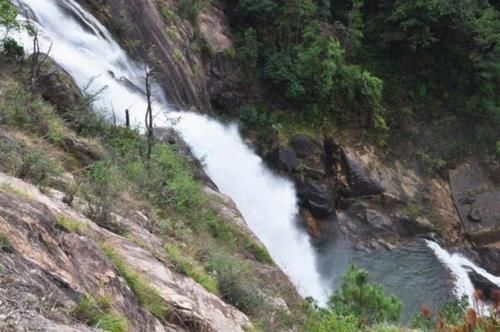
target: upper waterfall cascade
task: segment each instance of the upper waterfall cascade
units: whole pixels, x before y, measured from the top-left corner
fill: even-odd
[[[303,296],[311,296],[324,304],[331,289],[330,281],[319,273],[316,250],[312,245],[306,232],[299,229],[296,222],[298,207],[295,187],[291,181],[273,173],[243,140],[236,124],[225,125],[207,116],[188,112],[180,112],[171,110],[160,88],[155,88],[155,125],[168,127],[173,122],[168,119],[176,118],[175,125],[196,156],[204,161],[207,173],[222,191],[233,199],[242,213],[249,227],[266,246],[273,258],[289,277]],[[48,50],[52,43],[50,55],[54,60],[71,74],[81,89],[97,91],[105,87],[94,107],[103,112],[114,110],[118,121],[123,121],[126,108],[130,111],[132,123],[138,127],[142,126],[147,105],[142,89],[144,85],[144,65],[132,60],[103,25],[74,0],[16,0],[18,6],[31,14],[40,32],[42,50]],[[460,255],[450,254],[433,242],[427,243],[441,262],[446,265],[455,279],[455,292],[457,296],[466,295],[472,300],[474,290],[466,270],[472,269],[500,286],[500,278],[493,276]],[[31,39],[23,30],[15,33],[29,51]]]

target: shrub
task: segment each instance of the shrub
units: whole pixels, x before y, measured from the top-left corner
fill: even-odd
[[[194,217],[199,215],[206,201],[200,184],[194,179],[192,168],[188,161],[170,146],[164,145],[156,145],[153,150],[152,159],[151,157],[149,168],[146,169],[141,161],[137,161],[128,165],[127,170],[127,177],[133,181],[139,188],[147,199],[160,206],[166,206],[176,209],[174,210],[184,216]]]
[[[7,235],[0,233],[0,251],[8,252],[12,252],[13,250],[13,248]]]
[[[215,293],[217,292],[217,283],[215,279],[207,274],[202,266],[187,253],[185,252],[181,253],[178,247],[172,244],[165,244],[165,250],[169,258],[177,267],[181,272],[190,277],[210,292]]]
[[[344,282],[340,289],[333,294],[329,301],[329,309],[340,315],[346,316],[353,315],[359,318],[361,323],[367,325],[371,325],[375,323],[390,321],[398,321],[401,309],[401,304],[396,297],[386,295],[385,291],[379,285],[372,285],[368,283],[368,273],[351,265],[344,278]]]
[[[71,315],[77,320],[90,326],[111,332],[124,332],[128,331],[128,324],[125,318],[118,314],[111,312],[111,307],[108,299],[104,298],[97,301],[91,297],[83,295],[77,304],[71,311]]]
[[[110,218],[113,205],[123,186],[121,181],[119,172],[115,166],[109,161],[97,161],[84,173],[84,181],[80,187],[80,191],[87,204],[87,213],[88,217],[104,227],[110,226],[112,227]]]
[[[21,59],[24,57],[25,53],[24,48],[14,39],[10,37],[6,37],[2,42],[2,46],[3,52],[7,57],[11,57],[17,59]]]
[[[169,5],[166,3],[161,3],[159,4],[160,8],[160,12],[163,18],[166,25],[169,26],[175,23],[177,18],[174,12],[170,10]]]
[[[120,258],[113,248],[107,245],[103,245],[102,249],[116,268],[121,276],[124,278],[128,285],[134,293],[139,303],[149,312],[160,320],[164,321],[168,312],[167,306],[163,299],[159,294],[157,290],[153,288],[137,273],[130,268],[123,259]]]
[[[15,176],[28,181],[39,187],[44,188],[49,182],[50,178],[58,176],[61,174],[62,170],[58,164],[46,157],[46,153],[39,150],[32,150],[23,154],[20,164],[15,167]]]
[[[17,12],[16,7],[12,4],[10,0],[0,0],[0,26],[4,26],[7,30],[17,27],[18,25],[16,18],[17,16]]]
[[[202,8],[201,0],[179,0],[177,4],[177,8],[179,15],[183,18],[188,20],[193,26],[197,26],[198,22],[198,18]]]
[[[263,306],[263,300],[259,292],[256,282],[251,275],[247,266],[242,262],[222,254],[216,254],[211,257],[206,267],[213,272],[217,280],[219,291],[223,299],[228,303],[248,314],[254,314]]]
[[[305,330],[308,332],[328,332],[332,331],[345,332],[356,332],[360,331],[359,325],[359,319],[356,317],[351,315],[347,316],[342,316],[333,311],[317,309],[314,313],[309,316],[306,325]]]

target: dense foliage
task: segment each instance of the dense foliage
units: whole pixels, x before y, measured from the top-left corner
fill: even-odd
[[[257,84],[266,83],[269,96],[267,108],[293,110],[295,114],[304,114],[303,119],[313,122],[319,118],[324,122],[376,129],[383,132],[390,129],[393,136],[407,133],[411,126],[430,130],[426,144],[432,149],[439,138],[457,136],[457,145],[442,153],[446,160],[467,151],[474,144],[479,145],[494,155],[499,136],[500,110],[500,52],[500,13],[497,2],[485,0],[377,0],[373,1],[355,0],[330,1],[326,0],[241,0],[225,2],[226,10],[238,35],[237,54],[246,71],[258,74],[246,76]],[[424,149],[422,153],[432,153]]]
[[[382,101],[383,81],[360,66],[349,63],[345,49],[332,28],[326,25],[325,9],[328,3],[309,0],[279,1],[267,0],[242,0],[233,5],[229,5],[233,17],[237,17],[240,34],[240,46],[238,54],[247,71],[251,72],[258,71],[258,76],[268,82],[275,92],[283,95],[293,109],[329,119],[333,117],[344,120],[351,119],[354,113],[362,115],[356,118],[366,127],[385,129]]]
[[[381,323],[392,322],[396,322],[399,318],[401,308],[401,304],[397,298],[387,295],[381,286],[368,283],[368,271],[360,270],[352,264],[344,277],[343,285],[330,298],[327,308],[316,308],[309,319],[307,326],[307,330],[312,332],[333,331],[358,331],[363,330],[367,327]]]

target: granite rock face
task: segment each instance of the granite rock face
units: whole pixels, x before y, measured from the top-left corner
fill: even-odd
[[[37,325],[40,331],[93,331],[88,327],[78,324],[67,316],[68,309],[75,305],[85,293],[97,297],[108,297],[112,299],[113,309],[128,319],[129,331],[242,331],[251,326],[249,319],[242,313],[202,287],[191,279],[172,271],[164,260],[161,240],[149,230],[147,217],[138,212],[120,220],[134,233],[135,239],[144,239],[146,244],[142,247],[136,243],[143,241],[132,241],[103,229],[82,215],[77,209],[65,205],[61,200],[64,195],[58,192],[43,193],[31,185],[0,173],[0,232],[4,242],[0,254],[0,331],[23,331]],[[110,246],[130,269],[138,273],[158,292],[169,308],[168,314],[164,321],[159,320],[144,309],[111,262],[101,249],[103,245]],[[56,226],[62,217],[79,225],[79,231],[69,233]]]
[[[453,198],[463,226],[468,235],[479,244],[485,244],[500,241],[500,191],[496,190],[485,171],[477,164],[473,162],[469,162],[462,165],[450,172],[450,180]]]

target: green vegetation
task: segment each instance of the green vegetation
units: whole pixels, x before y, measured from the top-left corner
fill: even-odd
[[[119,233],[123,233],[111,219],[111,214],[115,200],[117,199],[122,188],[122,183],[119,178],[119,173],[116,167],[112,164],[106,161],[97,161],[90,168],[85,171],[82,184],[80,186],[80,193],[87,204],[87,216],[100,225]]]
[[[131,269],[119,256],[110,245],[104,244],[102,249],[116,268],[122,277],[124,278],[128,285],[134,293],[139,303],[149,312],[160,320],[165,321],[167,317],[168,308],[165,302],[156,289],[152,288],[139,274]]]
[[[251,130],[272,135],[294,121],[305,127],[312,127],[316,133],[333,128],[352,128],[368,134],[370,139],[384,147],[397,149],[403,137],[414,141],[419,155],[418,161],[432,174],[439,167],[448,162],[476,153],[495,155],[500,123],[500,98],[497,92],[500,87],[500,11],[497,2],[487,0],[459,2],[447,0],[423,1],[400,0],[354,1],[308,0],[240,0],[236,1],[224,1],[225,9],[236,35],[237,57],[245,71],[250,87],[262,91],[263,97],[238,111],[240,118]],[[254,109],[265,109],[257,118]],[[264,126],[255,125],[259,120]]]
[[[207,264],[207,269],[213,271],[217,281],[219,290],[222,298],[227,302],[233,305],[248,314],[256,314],[265,307],[262,297],[255,279],[249,272],[248,266],[243,262],[239,260],[233,259],[221,253],[215,253],[210,259]]]
[[[10,0],[0,0],[0,26],[2,26],[9,30],[17,27],[18,25],[17,20],[16,22],[17,11],[15,7],[11,2]]]
[[[56,221],[56,227],[66,232],[75,232],[80,234],[84,233],[86,229],[85,225],[73,219],[66,216],[59,216]]]
[[[359,269],[352,265],[349,269],[344,277],[344,281],[340,289],[335,292],[331,297],[327,308],[313,308],[307,323],[307,331],[319,332],[326,331],[361,331],[366,329],[379,323],[396,322],[399,318],[401,307],[399,300],[395,297],[386,295],[385,291],[378,285],[373,285],[368,283],[368,272]]]
[[[29,193],[25,191],[15,187],[9,183],[3,182],[5,183],[0,184],[0,189],[13,194],[25,200],[30,200],[31,198],[30,194]]]
[[[185,251],[181,251],[179,248],[172,244],[168,244],[165,246],[165,250],[170,261],[172,261],[181,272],[193,279],[207,290],[213,293],[217,293],[218,287],[216,280],[211,276],[206,273],[203,266],[193,258],[190,254]]]
[[[0,251],[2,251],[9,252],[13,250],[12,246],[8,237],[8,236],[2,233],[0,233]]]
[[[108,332],[124,332],[128,331],[128,324],[126,319],[120,315],[112,311],[109,298],[99,298],[97,301],[91,297],[84,294],[75,307],[71,310],[71,314],[75,319],[92,327],[98,328]]]
[[[198,18],[202,8],[203,0],[179,0],[177,3],[177,9],[179,16],[183,18],[188,20],[196,28],[198,24]]]
[[[335,312],[342,315],[353,315],[359,318],[362,323],[366,325],[370,325],[382,322],[396,322],[399,318],[401,308],[401,304],[398,299],[392,296],[387,296],[382,288],[377,285],[372,285],[368,283],[368,272],[357,268],[351,265],[344,278],[343,286],[330,298],[329,304],[330,308],[334,308]]]

